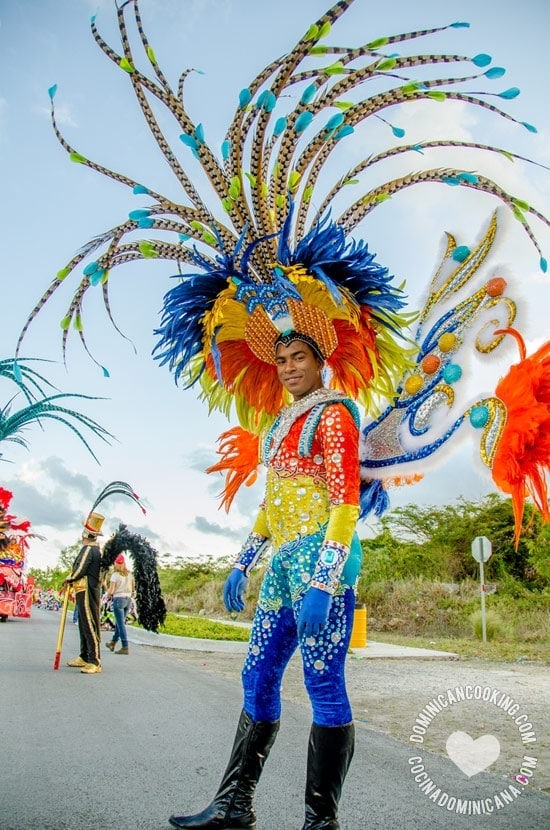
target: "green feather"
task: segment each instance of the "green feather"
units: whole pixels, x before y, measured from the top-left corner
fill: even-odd
[[[153,258],[159,256],[153,244],[147,241],[143,241],[138,243],[138,247],[140,251],[144,258]]]
[[[382,71],[394,69],[397,64],[396,58],[385,58],[380,61],[376,66],[376,70]]]
[[[369,51],[375,50],[387,44],[389,40],[387,37],[381,37],[368,43],[366,47]]]
[[[447,97],[446,93],[441,91],[430,91],[427,93],[427,97],[431,99],[440,102],[446,101]]]
[[[130,63],[126,57],[122,57],[119,62],[119,66],[125,71],[130,74],[134,74],[135,70],[131,63]]]

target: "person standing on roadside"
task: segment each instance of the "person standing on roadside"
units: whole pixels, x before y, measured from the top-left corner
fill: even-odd
[[[132,596],[135,590],[134,577],[128,569],[123,554],[119,554],[114,561],[114,570],[111,576],[107,594],[112,600],[115,619],[115,627],[112,640],[106,643],[109,650],[117,654],[128,655],[128,642],[125,622],[131,606]],[[115,652],[115,646],[119,639],[121,643],[121,648]]]
[[[85,522],[82,537],[83,545],[73,564],[71,572],[64,582],[66,590],[72,589],[75,594],[80,640],[80,655],[68,661],[67,666],[81,668],[81,673],[90,674],[101,672],[100,649],[100,586],[101,552],[97,540],[98,536],[103,535],[101,531],[105,516],[91,512]]]

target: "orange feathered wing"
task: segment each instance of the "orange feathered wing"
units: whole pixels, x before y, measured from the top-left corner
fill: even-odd
[[[492,463],[492,477],[499,489],[511,495],[515,520],[515,544],[517,548],[521,531],[525,499],[530,495],[545,522],[550,520],[547,475],[550,470],[550,341],[546,343],[532,355],[527,358],[525,346],[520,334],[515,329],[504,329],[496,333],[506,332],[515,337],[519,345],[521,358],[519,363],[514,365],[496,387],[495,394],[506,405],[507,419]]]
[[[218,439],[218,453],[221,457],[220,461],[206,469],[206,473],[216,472],[225,473],[225,484],[221,494],[221,505],[228,511],[237,492],[242,485],[250,486],[257,480],[259,460],[259,436],[247,431],[240,427],[236,427],[222,433]]]

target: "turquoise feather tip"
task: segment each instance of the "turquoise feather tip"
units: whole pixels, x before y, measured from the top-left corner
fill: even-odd
[[[129,212],[128,216],[131,221],[138,221],[143,218],[149,216],[151,212],[150,209],[145,208],[141,209],[136,209]]]
[[[489,54],[481,53],[471,58],[472,63],[479,67],[483,67],[488,65],[492,62],[492,58]]]
[[[484,76],[489,79],[496,79],[502,77],[506,73],[506,69],[502,67],[492,67],[484,73]]]
[[[14,361],[13,366],[12,368],[14,377],[17,382],[22,383],[23,380],[21,370],[17,361]]]
[[[334,137],[334,141],[338,141],[350,134],[354,133],[354,127],[350,125],[343,125],[336,133]]]
[[[404,129],[393,126],[391,127],[393,135],[398,138],[401,138],[405,136],[405,131]]]
[[[520,95],[520,89],[516,87],[513,87],[498,93],[498,97],[508,100],[512,100]]]
[[[240,91],[239,96],[239,105],[240,109],[244,109],[250,103],[252,96],[251,91],[247,88],[245,88]]]
[[[95,273],[98,269],[100,264],[96,261],[91,261],[93,262],[88,263],[83,270],[83,274],[86,276],[90,276]]]
[[[279,117],[276,122],[273,133],[274,137],[277,137],[283,133],[286,128],[287,124],[287,119],[284,117]]]
[[[305,130],[311,123],[313,119],[313,114],[308,111],[303,111],[298,117],[294,125],[295,132],[299,134]]]

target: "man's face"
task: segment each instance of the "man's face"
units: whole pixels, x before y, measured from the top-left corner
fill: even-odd
[[[323,363],[314,353],[310,346],[300,340],[296,340],[287,345],[279,344],[276,349],[276,362],[278,377],[285,389],[293,396],[294,400],[299,400],[317,389],[323,386],[321,375]]]

